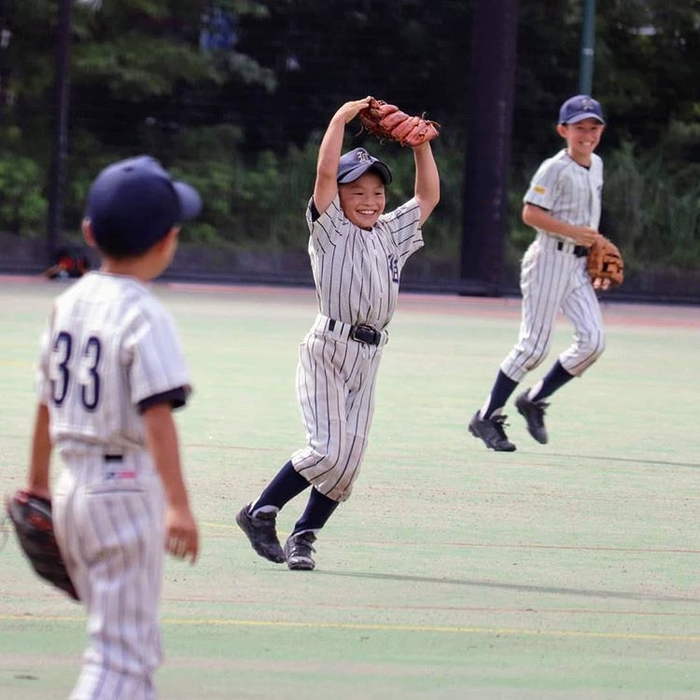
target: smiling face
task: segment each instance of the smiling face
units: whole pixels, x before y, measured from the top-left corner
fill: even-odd
[[[567,153],[571,158],[582,165],[586,166],[591,165],[592,155],[599,143],[605,127],[601,122],[594,118],[587,118],[583,120],[572,124],[561,124],[557,125],[557,133],[566,140],[567,146]]]
[[[369,170],[356,180],[350,183],[338,185],[338,189],[341,208],[349,220],[358,227],[369,230],[375,225],[380,215],[384,212],[386,205],[386,190],[383,180],[376,172]]]

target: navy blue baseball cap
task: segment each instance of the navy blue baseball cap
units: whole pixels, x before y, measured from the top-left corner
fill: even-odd
[[[577,95],[570,98],[564,102],[560,109],[559,120],[558,124],[573,124],[588,118],[595,118],[605,126],[605,121],[603,117],[602,110],[600,103],[588,95]]]
[[[340,157],[337,175],[337,182],[340,184],[346,184],[356,180],[369,170],[372,169],[378,173],[385,185],[391,184],[392,176],[388,166],[371,155],[363,148],[356,148],[344,154]]]
[[[140,255],[162,238],[178,223],[196,217],[202,209],[202,199],[193,187],[183,182],[173,180],[156,159],[143,155],[112,163],[100,172],[89,189],[86,206],[86,218],[90,220],[93,235],[98,246],[106,255],[125,256]]]

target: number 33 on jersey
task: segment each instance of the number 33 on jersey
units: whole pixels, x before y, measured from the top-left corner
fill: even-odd
[[[74,363],[78,365],[76,375],[76,379],[80,387],[80,398],[85,409],[89,411],[93,410],[97,407],[100,397],[100,377],[98,372],[101,353],[101,344],[99,338],[95,336],[89,336],[84,348],[77,353]],[[65,331],[61,331],[57,334],[53,347],[50,364],[49,376],[51,383],[51,398],[55,406],[61,406],[66,398],[71,380],[71,360],[74,360],[73,355],[74,340],[72,335]]]
[[[132,278],[91,271],[57,298],[53,315],[43,339],[39,375],[40,396],[52,413],[51,430],[52,441],[59,446],[76,441],[105,445],[118,452],[143,445],[144,437],[140,413],[152,403],[164,399],[175,408],[184,404],[189,392],[189,378],[174,323],[148,288]]]

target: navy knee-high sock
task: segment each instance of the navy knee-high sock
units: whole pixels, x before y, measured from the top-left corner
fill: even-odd
[[[545,377],[542,379],[541,384],[532,391],[529,398],[533,401],[541,401],[552,394],[572,379],[574,378],[574,375],[570,374],[557,360]]]
[[[251,508],[253,512],[262,508],[274,508],[278,510],[282,508],[286,503],[310,486],[309,482],[295,470],[290,460],[281,469],[278,473],[263,491]]]
[[[500,370],[499,371],[487,402],[481,410],[480,414],[482,419],[490,418],[495,411],[503,408],[519,383],[511,379]]]
[[[321,529],[326,523],[339,504],[339,502],[333,500],[319,492],[316,488],[312,488],[307,505],[301,517],[295,525],[292,534],[299,532],[311,530],[315,531]]]

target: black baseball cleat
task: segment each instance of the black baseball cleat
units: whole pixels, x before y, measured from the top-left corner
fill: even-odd
[[[528,398],[528,390],[518,396],[515,403],[518,412],[526,419],[528,431],[535,440],[541,444],[546,444],[548,441],[548,437],[544,422],[545,410],[550,404],[540,401],[533,401]]]
[[[468,427],[470,433],[484,442],[488,448],[498,451],[505,451],[510,452],[516,450],[516,446],[508,440],[504,427],[507,416],[501,415],[496,415],[489,419],[482,419],[477,411],[472,418]]]
[[[251,504],[247,504],[236,516],[236,522],[246,535],[257,554],[275,563],[284,563],[285,555],[278,538],[276,531],[276,512],[261,512],[255,516],[251,515],[250,508]]]
[[[313,546],[316,539],[315,534],[309,530],[291,535],[287,540],[284,547],[288,568],[291,570],[313,570],[315,567],[315,562],[311,553],[316,551]]]

